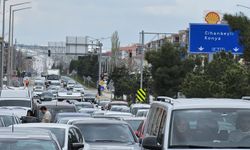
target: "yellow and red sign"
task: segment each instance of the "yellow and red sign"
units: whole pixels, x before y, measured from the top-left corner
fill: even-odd
[[[208,12],[205,17],[205,21],[209,24],[217,24],[221,21],[221,17],[220,16],[217,12]]]

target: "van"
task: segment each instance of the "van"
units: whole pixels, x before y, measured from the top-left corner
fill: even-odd
[[[165,102],[153,102],[146,120],[144,131],[144,139],[141,141],[143,149],[152,150],[184,149],[246,149],[250,148],[250,102],[246,100],[234,99],[179,99],[173,100]]]

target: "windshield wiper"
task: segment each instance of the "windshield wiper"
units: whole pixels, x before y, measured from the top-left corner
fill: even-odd
[[[104,140],[100,139],[102,140],[95,140],[95,142],[110,142],[123,143],[127,143],[127,141],[122,141],[116,140],[112,140],[102,139]]]
[[[208,146],[204,145],[171,145],[170,148],[185,148],[183,149],[188,148],[200,148],[209,149],[212,148],[210,149],[217,148],[217,147]]]

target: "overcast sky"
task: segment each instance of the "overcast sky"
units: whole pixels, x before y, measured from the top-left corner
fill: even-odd
[[[45,45],[50,41],[65,41],[67,35],[72,36],[90,36],[98,38],[105,37],[109,37],[116,29],[118,32],[120,37],[121,45],[123,46],[131,43],[135,43],[139,41],[139,32],[142,30],[156,32],[177,32],[180,30],[188,28],[189,23],[204,23],[204,12],[209,10],[218,11],[222,13],[234,13],[241,11],[250,17],[250,10],[237,7],[236,4],[242,4],[250,7],[250,0],[32,0],[32,9],[16,13],[15,36],[19,43],[30,44],[36,44]],[[110,40],[106,40],[104,43],[104,48],[110,48]],[[8,0],[15,2],[21,2],[25,0]],[[147,36],[147,41],[153,38],[152,36]]]

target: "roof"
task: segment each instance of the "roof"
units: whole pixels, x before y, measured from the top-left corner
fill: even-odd
[[[27,131],[27,129],[15,128],[14,129],[12,133],[12,128],[10,127],[7,128],[0,128],[0,138],[7,139],[7,138],[22,139],[40,139],[51,140],[51,136],[52,136],[50,131],[41,129],[37,130],[30,130],[30,127]]]
[[[126,122],[118,120],[105,119],[101,118],[94,118],[96,119],[82,120],[74,121],[74,124],[127,124]]]
[[[145,120],[147,118],[145,117],[126,117],[124,118],[121,119],[125,121],[134,120]]]
[[[133,108],[150,108],[150,105],[148,104],[134,104],[130,107]]]
[[[53,123],[29,123],[25,124],[17,124],[13,126],[18,127],[27,127],[42,128],[56,128],[65,129],[69,129],[69,128],[73,126],[71,125],[61,124]]]
[[[180,109],[199,108],[248,108],[249,110],[250,106],[250,101],[238,99],[232,99],[214,98],[194,98],[190,99],[175,99],[169,102],[155,102],[151,105],[157,105],[157,104],[165,106],[170,104],[173,106],[172,109]]]
[[[37,105],[41,106],[62,106],[75,107],[75,106],[76,105],[65,102],[51,101],[44,101],[46,102],[41,102],[43,103]]]

